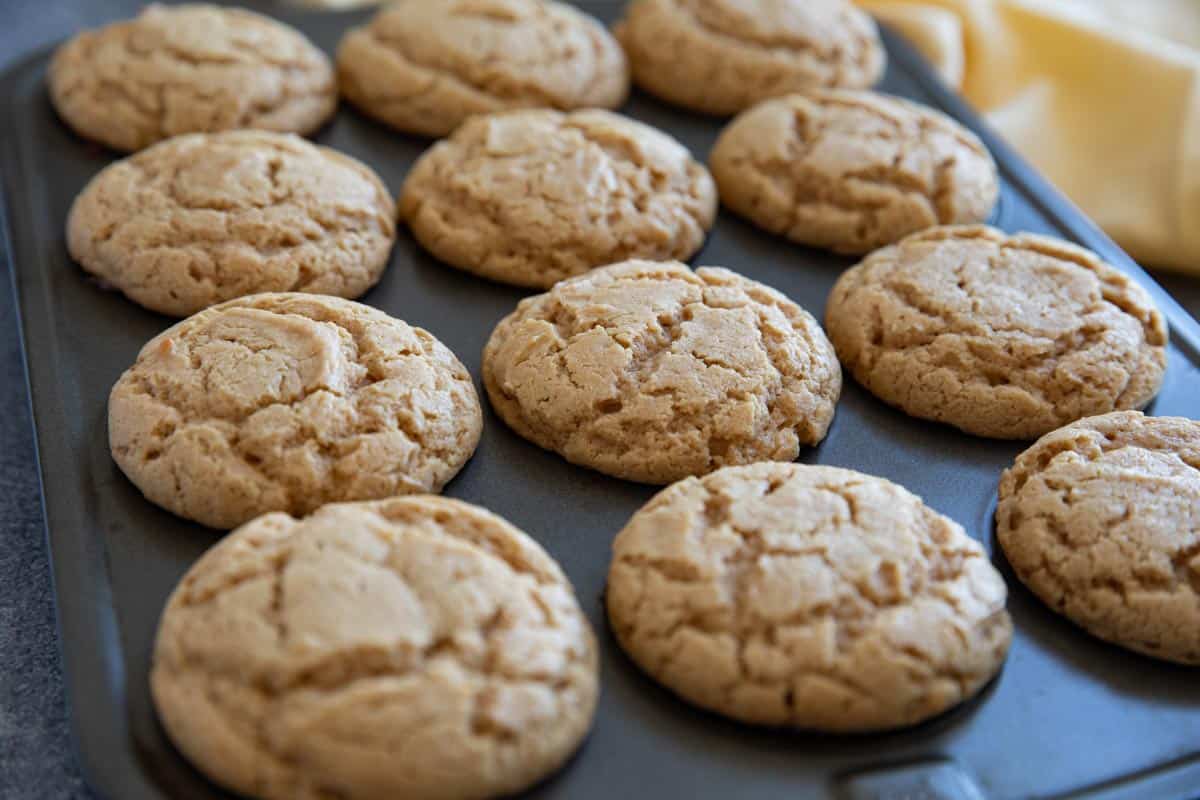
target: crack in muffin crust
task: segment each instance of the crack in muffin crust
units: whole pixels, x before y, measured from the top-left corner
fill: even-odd
[[[495,411],[521,436],[574,462],[620,478],[662,484],[730,464],[796,458],[801,444],[816,445],[827,433],[841,388],[841,374],[831,346],[813,317],[776,291],[724,269],[703,267],[693,272],[680,263],[631,261],[602,268],[558,284],[549,293],[526,299],[496,327],[484,351],[483,380]]]
[[[430,136],[447,136],[469,116],[523,107],[574,108],[617,108],[628,95],[628,67],[622,49],[600,23],[585,14],[562,3],[531,0],[448,0],[432,3],[421,0],[402,0],[381,11],[367,26],[349,31],[340,46],[337,61],[342,93],[365,112],[398,129]]]
[[[953,523],[895,484],[848,470],[790,464],[760,463],[723,469],[701,478],[688,478],[662,491],[635,515],[615,541],[606,599],[610,622],[621,646],[648,674],[690,702],[746,722],[836,731],[870,731],[910,725],[942,712],[974,695],[999,670],[1012,636],[1004,583],[978,544]]]
[[[1136,411],[1122,411],[1084,419],[1047,434],[1017,458],[1001,478],[996,516],[997,537],[1017,575],[1041,600],[1097,637],[1148,655],[1187,664],[1200,664],[1200,422],[1179,417],[1147,417]]]
[[[945,114],[907,101],[871,92],[819,91],[767,101],[737,117],[721,134],[709,161],[724,205],[767,230],[800,243],[848,254],[862,254],[896,241],[906,235],[936,225],[983,222],[990,215],[999,195],[998,172],[986,148],[972,133]]]
[[[303,291],[354,298],[376,284],[386,267],[395,236],[396,208],[384,184],[367,166],[347,156],[291,135],[257,131],[183,135],[153,146],[102,170],[74,201],[67,223],[68,249],[77,263],[146,308],[181,317],[235,297],[267,291]]]
[[[575,750],[589,728],[599,689],[595,640],[561,569],[532,539],[488,511],[454,500],[424,496],[329,505],[301,521],[279,513],[262,516],[226,537],[189,570],[172,595],[160,623],[150,679],[154,701],[170,737],[205,774],[234,791],[266,799],[421,797],[488,797],[519,791],[556,769]]]
[[[114,387],[109,402],[109,441],[116,463],[149,500],[177,514],[216,528],[230,528],[265,512],[278,510],[300,515],[333,501],[379,498],[402,493],[438,492],[461,468],[476,448],[482,428],[481,410],[468,372],[447,348],[428,333],[358,303],[331,297],[287,293],[254,295],[216,306],[181,322],[149,342]]]
[[[73,129],[116,150],[131,152],[178,134],[248,128],[308,134],[320,127],[335,111],[337,99],[333,68],[326,56],[298,32],[270,18],[247,10],[198,4],[167,7],[151,3],[137,18],[80,34],[55,51],[48,78],[51,97],[58,112]]]
[[[1142,287],[1091,253],[1066,242],[1030,234],[1008,236],[985,225],[933,228],[876,252],[842,275],[831,293],[826,312],[826,327],[841,360],[857,381],[882,400],[916,417],[947,423],[971,434],[998,438],[1034,438],[1083,416],[1145,406],[1159,392],[1166,366],[1167,328],[1163,317]]]

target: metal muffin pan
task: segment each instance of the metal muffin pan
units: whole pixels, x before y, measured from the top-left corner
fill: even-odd
[[[829,438],[801,454],[801,461],[849,467],[898,481],[959,522],[989,549],[1009,584],[1016,637],[1005,669],[977,698],[925,725],[884,735],[830,736],[751,728],[693,709],[650,681],[624,656],[607,630],[601,599],[613,535],[655,490],[575,467],[519,438],[485,407],[484,437],[474,458],[445,493],[488,507],[530,533],[564,566],[601,641],[602,696],[593,731],[574,760],[529,795],[544,798],[915,798],[967,800],[1034,797],[1183,798],[1200,794],[1200,673],[1104,645],[1049,610],[1020,585],[994,545],[992,517],[999,474],[1028,443],[983,440],[905,416],[879,402],[848,379]],[[146,682],[157,618],[174,583],[219,534],[177,518],[145,501],[114,465],[107,448],[106,403],[109,389],[146,340],[172,323],[95,284],[67,256],[63,232],[68,206],[90,177],[118,156],[74,136],[55,116],[45,92],[46,50],[0,77],[6,104],[0,141],[7,230],[2,257],[11,273],[22,320],[72,720],[83,772],[97,794],[113,799],[228,797],[192,769],[167,741],[154,715]],[[1170,362],[1164,386],[1148,413],[1200,416],[1200,327],[1163,290],[1004,144],[995,139],[904,42],[885,30],[890,66],[880,89],[942,109],[980,134],[1001,167],[1002,197],[993,225],[1056,235],[1088,246],[1146,286],[1171,323]],[[461,357],[478,382],[481,350],[495,323],[527,293],[438,265],[402,229],[388,271],[363,301],[432,331]],[[829,288],[852,260],[793,245],[723,212],[696,263],[727,266],[779,289],[820,317]],[[429,141],[396,134],[345,107],[315,139],[360,158],[377,170],[393,192]],[[635,91],[624,112],[673,134],[704,160],[724,121],[682,112]],[[331,55],[344,29],[370,14],[309,12],[248,0],[244,4],[296,25]],[[618,0],[579,3],[608,22],[621,12]],[[135,0],[107,0],[105,10],[113,20],[137,13]],[[63,0],[82,9],[90,0]]]

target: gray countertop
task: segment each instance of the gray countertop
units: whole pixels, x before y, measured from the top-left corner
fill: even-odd
[[[0,797],[11,799],[91,797],[81,780],[71,745],[67,705],[64,699],[52,586],[45,544],[31,425],[15,312],[6,266],[0,275],[0,403],[9,412],[0,416]],[[84,15],[58,8],[55,4],[30,0],[6,0],[4,25],[0,32],[0,71],[81,28],[89,27],[114,16],[104,0],[90,2]],[[1193,316],[1200,317],[1200,279],[1160,273],[1156,276]]]

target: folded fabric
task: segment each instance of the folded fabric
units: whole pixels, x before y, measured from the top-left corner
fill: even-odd
[[[1146,264],[1200,275],[1200,86],[1200,3],[1190,0],[861,0],[860,4],[907,37],[932,61],[945,81],[962,92],[996,130],[1028,158],[1134,257]]]

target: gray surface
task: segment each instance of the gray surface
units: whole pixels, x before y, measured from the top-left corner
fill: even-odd
[[[80,780],[70,742],[60,666],[52,594],[45,550],[27,402],[21,365],[15,315],[7,287],[9,276],[4,272],[0,303],[0,400],[9,411],[0,417],[0,797],[13,799],[87,797]],[[0,34],[0,70],[49,43],[112,16],[109,2],[89,2],[83,15],[62,10],[53,3],[10,0],[4,3],[5,19]],[[1200,316],[1200,281],[1176,276],[1157,275],[1194,316]]]

